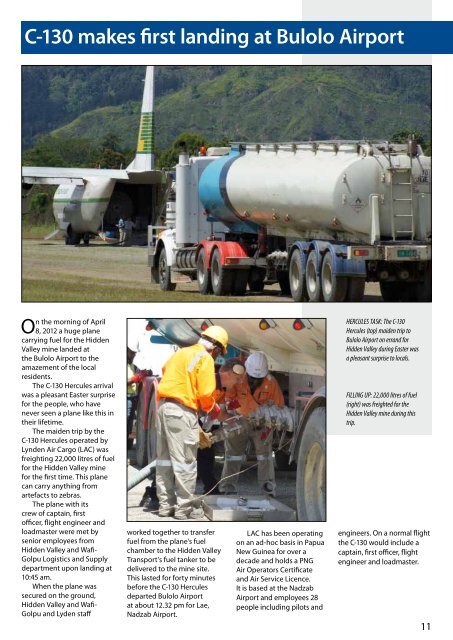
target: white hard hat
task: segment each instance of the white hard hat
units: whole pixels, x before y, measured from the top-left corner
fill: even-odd
[[[269,368],[267,359],[264,353],[260,352],[253,352],[247,359],[245,363],[245,368],[248,375],[255,378],[264,378],[268,373]]]

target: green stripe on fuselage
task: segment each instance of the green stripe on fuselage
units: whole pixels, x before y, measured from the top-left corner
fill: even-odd
[[[76,204],[81,203],[93,203],[108,202],[110,201],[110,197],[105,197],[101,198],[86,198],[74,199],[70,198],[68,199],[62,198],[54,199],[53,202],[56,203],[72,203]]]

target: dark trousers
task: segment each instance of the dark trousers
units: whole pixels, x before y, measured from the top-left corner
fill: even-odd
[[[197,472],[198,478],[202,481],[205,493],[209,491],[215,486],[219,479],[215,475],[214,469],[215,461],[215,456],[214,447],[204,449],[198,449],[197,456]],[[213,493],[218,493],[215,489]]]

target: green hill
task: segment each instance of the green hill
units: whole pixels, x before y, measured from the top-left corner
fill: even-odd
[[[167,148],[182,131],[196,131],[210,140],[218,140],[225,136],[230,140],[253,141],[282,141],[331,138],[389,138],[400,129],[419,130],[427,139],[431,139],[431,66],[203,66],[171,67],[156,68],[156,144],[159,149]],[[134,148],[136,143],[144,73],[144,67],[99,66],[85,67],[60,66],[56,67],[23,67],[23,101],[22,136],[24,149],[33,146],[40,135],[47,133],[64,137],[88,138],[98,142],[109,132],[116,133],[123,148]]]

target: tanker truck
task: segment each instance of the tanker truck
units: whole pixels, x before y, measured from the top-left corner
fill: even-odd
[[[385,142],[330,141],[273,144],[234,143],[231,147],[208,149],[206,155],[192,156],[182,152],[176,170],[173,196],[167,203],[167,218],[163,227],[148,227],[148,263],[151,268],[151,279],[165,291],[173,290],[179,282],[197,281],[200,294],[243,296],[247,291],[261,292],[266,284],[280,283],[281,292],[297,301],[362,301],[366,282],[378,282],[384,301],[431,301],[431,160],[412,139],[407,144],[393,144]]]
[[[296,500],[298,519],[302,521],[325,521],[325,515],[326,385],[326,336],[324,319],[148,319],[148,327],[160,334],[165,342],[181,347],[196,343],[202,331],[211,324],[218,324],[225,328],[229,335],[229,345],[226,357],[240,357],[244,359],[253,351],[260,350],[266,353],[270,370],[279,383],[285,398],[285,407],[262,407],[262,412],[254,418],[264,428],[270,429],[273,445],[274,459],[277,469],[288,471],[296,465]],[[137,467],[143,468],[156,459],[157,389],[160,377],[148,376],[141,381],[136,420],[136,441]],[[227,429],[222,438],[230,437]]]

